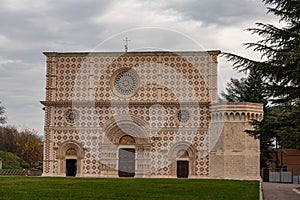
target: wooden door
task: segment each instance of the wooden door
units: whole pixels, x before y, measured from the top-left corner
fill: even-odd
[[[188,178],[189,172],[189,161],[177,161],[177,177],[180,178]]]
[[[67,159],[66,162],[66,176],[76,176],[77,164],[77,160],[75,159]]]
[[[135,175],[135,149],[131,149],[123,148],[121,149],[119,149],[119,168],[118,173],[119,177],[134,177]]]

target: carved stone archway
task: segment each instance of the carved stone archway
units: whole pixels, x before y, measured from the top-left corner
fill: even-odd
[[[118,115],[120,116],[115,116],[113,117],[105,123],[104,128],[105,135],[103,143],[109,143],[113,144],[118,145],[120,140],[123,136],[128,135],[134,138],[137,145],[138,144],[149,144],[150,139],[149,138],[149,124],[142,119],[138,117],[131,115]]]
[[[188,176],[192,176],[195,175],[195,165],[196,151],[190,143],[186,142],[178,142],[172,146],[169,152],[170,168],[171,174],[172,176],[176,176],[177,172],[177,161],[188,161],[189,163]]]
[[[129,135],[127,135],[123,136],[121,139],[120,137],[119,144],[122,145],[134,145],[136,143],[134,138],[133,137]]]
[[[73,140],[68,140],[61,144],[58,148],[58,153],[57,157],[58,161],[58,171],[60,176],[66,176],[66,160],[68,159],[72,159],[76,160],[76,176],[82,176],[82,166],[83,166],[82,162],[84,158],[84,150],[83,145]]]
[[[120,115],[113,117],[105,123],[104,128],[105,136],[104,134],[103,141],[102,150],[111,153],[111,155],[118,155],[119,150],[123,148],[126,149],[134,149],[135,153],[135,177],[141,177],[150,172],[150,149],[151,147],[149,135],[149,126],[147,122],[140,118],[132,115]],[[104,166],[116,166],[114,169],[110,168],[105,168],[102,172],[102,176],[114,176],[118,177],[118,169],[119,157],[118,156],[114,157],[105,157],[102,161]],[[126,138],[130,140],[131,141],[126,141]]]

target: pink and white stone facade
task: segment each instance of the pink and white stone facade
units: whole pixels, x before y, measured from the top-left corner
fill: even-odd
[[[70,171],[74,171],[71,175],[83,177],[119,177],[122,165],[128,165],[134,177],[181,177],[202,178],[213,177],[218,178],[259,179],[259,141],[247,136],[244,130],[252,128],[248,122],[252,119],[262,119],[262,105],[246,103],[228,104],[217,104],[217,57],[220,51],[208,51],[206,52],[131,52],[127,53],[113,52],[69,53],[46,52],[47,61],[46,86],[46,100],[41,102],[45,107],[44,163],[43,176],[66,176]],[[128,163],[121,151],[130,149],[132,155]]]

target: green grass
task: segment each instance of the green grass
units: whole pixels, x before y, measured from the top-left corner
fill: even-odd
[[[0,199],[178,199],[182,200],[201,199],[209,200],[222,199],[244,199],[259,199],[259,181],[244,181],[222,180],[190,179],[126,179],[86,178],[59,178],[37,177],[0,177]]]

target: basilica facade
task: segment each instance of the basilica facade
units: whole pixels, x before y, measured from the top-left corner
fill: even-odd
[[[210,178],[250,179],[259,179],[259,141],[247,135],[244,131],[252,128],[249,122],[253,119],[261,120],[263,115],[263,108],[261,104],[247,103],[218,103],[217,85],[218,57],[221,51],[199,51],[195,52],[71,52],[67,53],[57,52],[45,52],[46,60],[46,100],[41,102],[45,107],[44,145],[43,176],[109,177]]]

